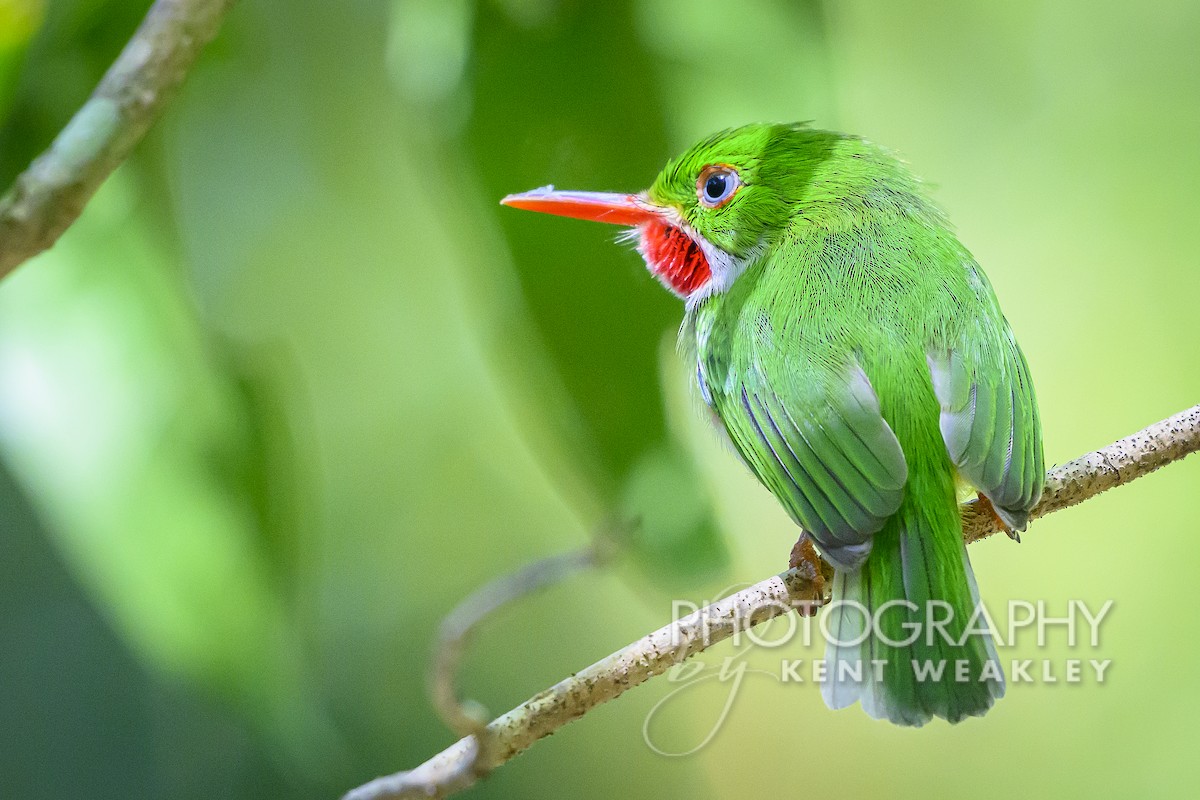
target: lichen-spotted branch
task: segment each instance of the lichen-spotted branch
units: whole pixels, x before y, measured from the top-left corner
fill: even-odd
[[[441,797],[457,792],[569,722],[739,631],[798,608],[808,609],[825,598],[811,580],[815,572],[802,566],[765,580],[661,628],[536,695],[486,726],[487,751],[476,752],[475,737],[466,737],[414,769],[379,778],[350,791],[343,800],[388,800]],[[1030,516],[1037,518],[1079,503],[1200,450],[1200,404],[1101,449],[1049,471],[1043,498]],[[963,537],[971,543],[1001,530],[997,519],[972,502],[963,507]]]
[[[7,276],[18,265],[52,246],[81,213],[84,207],[112,171],[126,158],[151,127],[208,42],[214,38],[233,0],[157,0],[139,27],[82,108],[73,117],[44,153],[38,156],[0,200],[0,278]]]

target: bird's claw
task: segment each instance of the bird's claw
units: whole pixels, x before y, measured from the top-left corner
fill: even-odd
[[[1020,532],[1010,527],[996,511],[994,506],[988,497],[980,492],[977,497],[976,503],[981,511],[991,515],[996,521],[1000,529],[1013,541],[1017,543],[1021,543]]]

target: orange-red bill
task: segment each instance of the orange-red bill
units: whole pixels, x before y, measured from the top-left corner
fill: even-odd
[[[637,195],[614,193],[571,191],[558,191],[548,187],[517,194],[509,195],[501,200],[502,204],[521,209],[580,219],[623,225],[635,226],[659,219],[660,211]]]

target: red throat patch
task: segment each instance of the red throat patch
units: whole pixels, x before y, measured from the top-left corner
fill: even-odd
[[[641,227],[639,249],[652,273],[677,295],[685,298],[711,280],[710,265],[700,246],[680,228],[661,222],[652,222]]]

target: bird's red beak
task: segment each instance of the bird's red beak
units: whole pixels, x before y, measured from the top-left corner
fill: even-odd
[[[509,195],[501,200],[502,204],[516,208],[580,219],[630,226],[636,226],[659,219],[662,211],[640,195],[594,192],[556,191],[551,186],[518,194]]]

